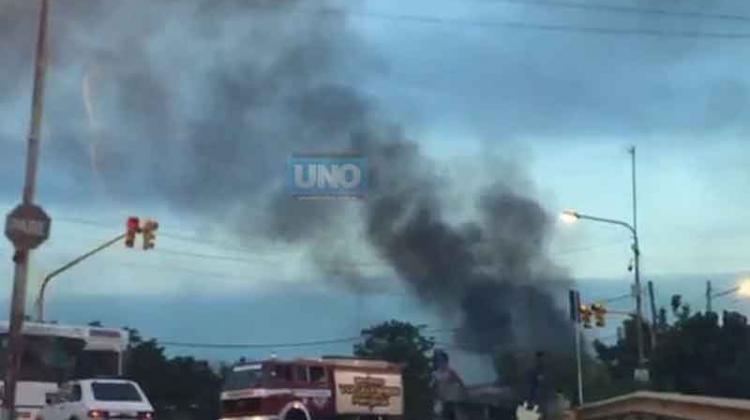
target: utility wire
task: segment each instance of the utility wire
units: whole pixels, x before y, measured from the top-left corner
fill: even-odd
[[[295,342],[273,343],[247,343],[243,344],[231,343],[224,343],[220,344],[216,343],[194,342],[170,341],[163,341],[156,339],[157,344],[173,347],[196,348],[242,349],[261,348],[289,348],[306,347],[353,342],[366,339],[367,334],[355,336],[318,340]],[[428,333],[440,331],[455,330],[455,328],[433,328],[431,329],[426,329],[422,332]]]
[[[260,255],[251,249],[231,247],[224,244],[208,241],[202,238],[182,235],[177,235],[168,232],[158,231],[156,235],[192,243],[201,242],[214,247],[244,254],[252,259],[234,256],[175,250],[159,246],[158,251],[163,254],[212,260],[230,261],[251,264],[261,263],[266,264],[279,264],[284,262],[285,257],[281,256],[270,258]],[[332,268],[364,267],[391,267],[390,263],[379,261],[354,261],[334,262],[328,262]],[[112,224],[74,217],[59,217],[55,220],[71,223],[106,228],[112,228]],[[622,243],[622,239],[615,242],[610,242],[549,253],[551,257],[590,250]]]
[[[566,1],[532,0],[488,0],[488,2],[495,3],[504,3],[531,6],[549,7],[581,10],[598,12],[619,13],[656,16],[660,17],[681,18],[704,20],[725,20],[739,22],[750,22],[750,16],[718,13],[688,12],[690,11],[671,11],[662,9],[648,8],[637,8],[624,6]]]
[[[502,28],[556,32],[603,35],[622,35],[675,38],[710,39],[745,39],[750,38],[750,32],[718,32],[683,30],[638,29],[547,23],[518,20],[496,20],[448,17],[430,15],[414,14],[401,14],[330,7],[324,8],[293,8],[284,10],[300,13],[307,13],[338,18],[343,17],[350,17],[368,19],[376,19],[385,21],[437,25],[491,28]],[[683,17],[700,17],[690,12],[671,12],[648,9],[640,9],[641,13],[668,15]],[[721,15],[705,15],[701,18],[717,18],[721,16],[725,19],[745,20],[744,16]],[[256,5],[257,8],[282,10],[275,5]],[[566,3],[566,7],[574,7],[581,8],[582,4]],[[623,7],[617,10],[624,12],[631,9]]]
[[[374,12],[332,10],[328,13],[341,13],[362,18],[372,18],[395,22],[406,22],[452,26],[467,26],[489,28],[505,28],[554,32],[561,32],[604,35],[625,35],[655,37],[703,39],[750,39],[750,33],[744,32],[715,32],[683,30],[637,29],[603,27],[563,24],[554,24],[538,23],[516,20],[496,20],[459,18],[409,14],[394,14]]]
[[[224,344],[174,341],[165,341],[155,340],[159,344],[171,347],[194,348],[232,349],[248,349],[271,348],[287,348],[310,347],[334,344],[346,343],[361,340],[361,336],[352,337],[338,338],[334,339],[299,342],[275,343],[265,343],[259,344],[255,343],[243,344]]]
[[[256,252],[255,248],[247,246],[241,246],[219,242],[202,237],[178,234],[167,231],[159,230],[157,234],[164,237],[191,243],[199,242],[203,243],[235,252],[241,252],[245,253],[250,252]],[[61,221],[76,224],[113,229],[113,226],[120,226],[116,224],[74,217],[56,217],[54,221]],[[264,244],[263,249],[266,250],[271,246]]]
[[[712,13],[685,11],[674,11],[661,8],[652,8],[632,7],[598,3],[592,4],[578,1],[554,0],[485,0],[481,3],[490,4],[505,3],[526,6],[570,9],[597,12],[615,13],[635,15],[646,15],[661,17],[700,20],[717,20],[741,22],[750,22],[750,16],[725,13]],[[289,8],[282,4],[267,3],[261,4],[247,2],[252,7],[258,9],[287,11],[339,16],[352,15],[382,19],[401,19],[424,23],[421,18],[438,19],[442,22],[446,20],[453,22],[475,26],[480,26],[488,22],[503,25],[508,21],[484,21],[444,18],[432,16],[418,15],[390,14],[364,10],[332,7],[316,8],[303,8],[299,7]],[[586,28],[582,27],[571,26],[571,28]],[[433,23],[431,20],[425,23]]]
[[[597,302],[604,303],[610,303],[619,301],[627,299],[633,298],[633,294],[631,293],[627,293],[629,294],[625,294],[605,299],[601,299],[595,301]]]

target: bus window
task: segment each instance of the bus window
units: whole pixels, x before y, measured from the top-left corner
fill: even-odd
[[[114,351],[100,351],[86,350],[81,352],[76,362],[74,373],[75,379],[107,376],[116,376],[120,374],[120,354]]]
[[[324,367],[316,366],[312,366],[309,370],[309,374],[310,382],[317,383],[324,383],[327,381],[325,369]]]

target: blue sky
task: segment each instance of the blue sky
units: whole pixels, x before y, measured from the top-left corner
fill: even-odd
[[[202,29],[188,26],[190,7],[175,7],[176,18],[162,25],[132,6],[99,5],[92,15],[99,14],[108,31],[99,36],[70,25],[86,7],[84,2],[58,2],[52,25],[60,34],[50,76],[38,200],[54,218],[52,238],[34,255],[30,292],[45,273],[119,232],[130,214],[157,218],[162,226],[155,251],[115,247],[61,276],[50,290],[49,314],[60,321],[81,322],[97,319],[111,325],[138,326],[146,336],[182,341],[223,342],[287,342],[351,336],[364,326],[390,318],[406,319],[440,328],[453,325],[431,308],[416,304],[373,249],[349,231],[331,230],[329,247],[359,262],[359,274],[378,283],[381,293],[357,295],[324,278],[311,261],[307,244],[268,240],[254,223],[264,204],[253,201],[240,208],[220,194],[234,195],[237,188],[270,189],[286,161],[235,161],[233,157],[258,150],[241,142],[225,156],[206,149],[188,150],[220,167],[185,178],[194,162],[181,143],[153,135],[181,137],[180,115],[198,120],[212,106],[211,85],[202,81],[218,67],[249,59],[264,69],[277,53],[309,33],[335,45],[319,54],[337,57],[309,79],[332,79],[356,86],[383,120],[396,121],[407,137],[415,141],[445,184],[445,211],[458,223],[472,214],[471,198],[492,179],[510,180],[554,215],[566,208],[604,217],[631,220],[629,145],[638,149],[639,219],[644,279],[656,281],[660,304],[679,291],[698,306],[704,281],[712,278],[719,288],[730,287],[748,272],[750,185],[748,130],[748,79],[738,70],[746,58],[740,40],[602,35],[513,29],[467,23],[443,24],[383,18],[378,15],[423,16],[471,21],[515,21],[677,31],[744,31],[740,24],[712,20],[670,19],[487,2],[370,0],[357,3],[330,2],[355,11],[341,31],[332,23],[317,31],[319,21],[305,13],[282,21],[256,21],[242,14],[221,20],[222,31],[187,46],[180,39]],[[556,224],[548,243],[551,260],[565,269],[591,299],[615,296],[628,291],[629,238],[623,229],[594,223]],[[10,210],[20,191],[23,144],[28,116],[30,53],[28,28],[20,26],[8,31],[13,53],[2,60],[17,64],[1,84],[8,94],[0,100],[0,138],[5,155],[0,170],[2,204]],[[105,77],[122,82],[152,78],[168,92],[157,102],[133,102],[147,114],[169,109],[172,119],[129,121],[119,114]],[[105,82],[95,87],[97,129],[108,130],[101,151],[113,154],[100,174],[92,170],[87,140],[94,129],[85,112],[80,87],[91,61],[101,68]],[[272,143],[285,141],[276,128],[274,103],[259,113],[236,117],[249,122]],[[704,9],[700,2],[688,1],[675,6],[691,12],[743,14],[749,7],[735,2],[716,2]],[[245,34],[246,19],[274,32],[251,52],[235,34]],[[210,180],[211,173],[228,169],[233,178],[251,177],[226,189]],[[214,359],[233,358],[239,354],[206,349],[197,354]],[[747,310],[744,302],[729,298],[720,303],[728,308]],[[308,351],[347,352],[349,343]],[[174,195],[159,193],[173,182],[184,188]],[[191,196],[192,184],[217,194]],[[459,360],[480,380],[470,357]],[[3,242],[0,254],[9,262],[10,246]],[[28,9],[15,4],[21,18],[30,19]],[[0,284],[0,296],[9,295],[10,283]],[[153,17],[173,6],[154,6]],[[642,7],[642,2],[622,1],[623,6]],[[237,80],[251,80],[253,75],[237,73]],[[122,180],[112,176],[122,166]],[[255,179],[271,171],[267,181]],[[591,334],[612,335],[612,329]]]

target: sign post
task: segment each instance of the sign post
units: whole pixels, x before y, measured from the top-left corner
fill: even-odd
[[[12,297],[10,309],[8,349],[2,406],[2,420],[16,420],[16,387],[20,369],[23,350],[23,337],[21,333],[24,320],[29,255],[31,250],[38,246],[48,238],[50,227],[50,219],[41,208],[33,204],[35,193],[43,107],[44,85],[47,60],[47,32],[49,9],[49,0],[40,0],[38,31],[35,54],[33,88],[31,107],[31,119],[27,147],[25,175],[22,196],[22,203],[7,215],[5,230],[6,236],[13,242],[15,249],[13,260],[15,264]]]

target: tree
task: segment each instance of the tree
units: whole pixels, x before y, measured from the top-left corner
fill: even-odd
[[[527,398],[530,386],[528,374],[533,366],[534,352],[500,352],[494,359],[498,380],[501,384],[510,387],[518,398],[523,399]],[[575,354],[558,352],[545,352],[545,368],[549,383],[554,389],[551,391],[559,391],[570,401],[577,405],[578,397],[577,364]],[[604,364],[603,364],[585,352],[582,355],[582,369],[584,388],[584,400],[588,402],[609,398],[622,393],[622,385],[612,379]]]
[[[403,365],[404,403],[405,418],[409,420],[418,420],[432,418],[433,404],[430,385],[431,379],[431,366],[428,354],[434,347],[434,341],[430,338],[424,337],[421,332],[422,327],[403,322],[392,320],[362,331],[363,342],[354,345],[354,352],[356,356],[383,360]]]
[[[654,382],[658,389],[684,393],[737,398],[750,398],[750,328],[747,323],[747,318],[737,312],[723,312],[720,323],[718,314],[710,312],[680,318],[661,339],[659,348],[653,359]]]
[[[635,384],[633,381],[633,375],[634,371],[638,365],[638,349],[636,323],[634,319],[628,319],[623,322],[623,336],[619,338],[616,344],[612,345],[607,345],[598,340],[593,341],[594,348],[599,359],[605,366],[617,388],[626,391],[635,390]],[[644,349],[648,358],[651,347],[651,337],[648,324],[644,321],[641,325],[644,344]]]
[[[213,420],[218,418],[218,406],[221,381],[219,376],[211,370],[207,362],[188,357],[167,358],[162,347],[154,340],[143,340],[137,330],[129,329],[131,344],[128,354],[125,373],[126,377],[135,381],[141,386],[156,410],[156,417],[167,419],[188,419]]]
[[[651,387],[659,391],[736,398],[750,398],[750,327],[745,316],[735,312],[724,312],[721,318],[715,313],[692,313],[689,306],[684,304],[678,299],[673,299],[672,311],[676,318],[672,325],[663,322],[658,331],[658,346],[652,349],[650,356]],[[626,337],[610,347],[596,341],[595,346],[600,359],[604,362],[614,380],[630,378],[633,372],[635,339],[631,321],[626,321]]]

